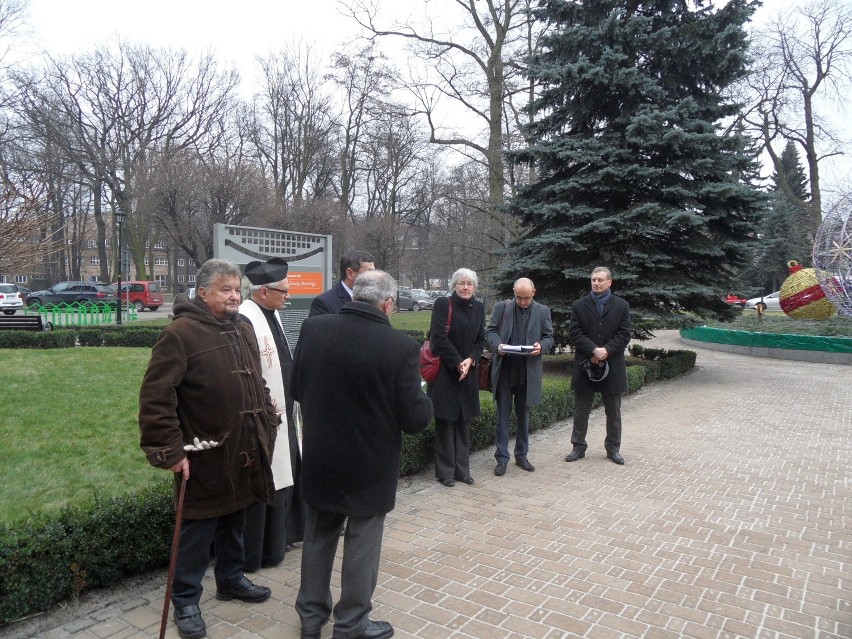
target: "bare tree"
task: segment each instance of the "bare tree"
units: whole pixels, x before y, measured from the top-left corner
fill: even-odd
[[[364,163],[359,161],[367,130],[382,113],[399,109],[398,105],[388,105],[388,96],[392,91],[393,73],[380,52],[371,46],[354,52],[338,52],[333,55],[331,79],[342,93],[343,106],[337,119],[339,131],[339,172],[336,186],[340,209],[339,218],[340,228],[345,228],[348,219],[352,224],[358,222],[355,201],[365,169]],[[346,250],[349,246],[339,246],[340,251]]]
[[[272,225],[268,215],[274,204],[274,196],[260,169],[246,151],[241,140],[235,137],[227,137],[217,146],[202,153],[194,149],[175,149],[170,152],[160,154],[152,164],[151,180],[146,190],[149,208],[157,228],[161,229],[171,242],[182,248],[198,267],[213,255],[213,226],[218,223],[242,225]]]
[[[845,106],[849,83],[852,51],[852,5],[843,0],[818,0],[790,10],[786,8],[765,27],[754,34],[752,55],[754,62],[752,73],[747,79],[748,107],[743,116],[744,123],[757,133],[779,176],[779,187],[789,201],[807,211],[810,222],[807,231],[813,235],[822,220],[823,197],[820,181],[820,163],[827,158],[840,154],[845,143],[837,135],[827,120],[832,106]],[[782,152],[788,142],[796,143],[804,156],[811,198],[804,201],[787,180],[782,162]]]
[[[286,217],[289,206],[299,207],[304,200],[330,195],[333,191],[333,178],[337,169],[334,142],[334,122],[331,101],[322,72],[315,66],[310,47],[295,52],[286,50],[259,60],[263,75],[263,90],[255,97],[251,110],[247,113],[248,127],[247,135],[265,169],[270,174]]]
[[[458,10],[454,16],[444,16],[446,27],[440,27],[436,18],[427,15],[420,25],[411,20],[389,25],[380,24],[377,0],[353,0],[348,10],[357,22],[374,36],[391,36],[404,39],[417,57],[427,63],[437,77],[423,76],[415,80],[412,87],[429,127],[431,142],[460,148],[487,166],[488,200],[492,207],[500,206],[504,198],[504,104],[507,94],[506,67],[522,34],[521,27],[528,19],[526,2],[522,0],[453,0],[449,4]],[[455,131],[446,132],[436,120],[436,106],[442,96],[484,125],[487,140],[482,142],[472,136]]]
[[[139,277],[145,277],[145,247],[153,226],[149,211],[139,209],[137,183],[144,181],[149,156],[153,153],[188,148],[219,132],[217,124],[231,107],[230,96],[239,79],[234,71],[221,72],[213,56],[205,54],[195,65],[185,53],[120,43],[115,49],[102,47],[91,53],[66,60],[49,59],[42,82],[27,86],[25,101],[28,117],[55,149],[79,168],[93,194],[93,213],[98,229],[98,244],[102,252],[101,264],[107,262],[105,250],[108,219],[103,214],[103,204],[122,209],[128,216],[125,232]]]
[[[0,188],[0,274],[5,274],[23,271],[34,263],[49,260],[61,251],[63,243],[56,233],[51,230],[51,220],[45,206],[44,192],[39,192],[41,185],[24,185],[25,190],[14,184],[6,182]]]

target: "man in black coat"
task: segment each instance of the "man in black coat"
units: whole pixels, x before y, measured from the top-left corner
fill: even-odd
[[[576,401],[573,423],[572,441],[573,451],[564,458],[568,462],[574,462],[584,457],[587,446],[586,439],[589,417],[595,392],[601,392],[606,415],[606,431],[605,448],[609,459],[619,465],[624,464],[624,459],[620,453],[621,437],[621,397],[627,390],[626,366],[624,352],[631,337],[631,325],[629,303],[611,293],[612,275],[607,267],[595,267],[591,275],[591,292],[574,303],[569,324],[569,336],[576,353],[572,372],[572,387],[575,393]]]
[[[300,403],[303,417],[303,452],[302,471],[303,493],[307,507],[300,589],[295,606],[302,623],[301,639],[319,639],[323,625],[334,615],[333,639],[386,639],[394,634],[390,623],[370,620],[371,600],[377,579],[385,514],[394,509],[403,431],[412,434],[425,430],[432,418],[431,400],[421,391],[418,344],[389,324],[398,288],[392,277],[381,270],[369,270],[354,280],[353,299],[338,313],[309,318],[303,323],[294,358],[294,369],[290,387],[293,398]],[[332,608],[330,581],[340,532],[347,518],[342,568],[340,601]]]
[[[325,314],[334,314],[339,312],[345,304],[352,300],[352,287],[357,276],[361,273],[375,268],[374,259],[367,251],[350,250],[343,253],[340,259],[339,265],[340,281],[332,288],[318,296],[312,301],[309,311],[309,317]]]

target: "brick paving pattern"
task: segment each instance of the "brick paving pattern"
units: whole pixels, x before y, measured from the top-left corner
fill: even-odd
[[[698,348],[697,370],[681,378],[651,385],[624,401],[623,468],[605,459],[602,408],[593,411],[586,459],[570,464],[562,460],[571,447],[569,421],[532,435],[530,457],[537,470],[529,475],[513,464],[503,478],[494,477],[492,450],[478,452],[472,458],[473,486],[442,487],[428,472],[401,481],[396,510],[388,516],[373,618],[391,621],[399,639],[737,638],[852,638],[852,472],[852,397],[849,366],[756,359]],[[1,637],[130,639],[157,637],[164,593],[162,575],[85,597],[85,601],[64,610],[0,629]],[[298,588],[300,552],[297,548],[276,568],[262,570],[252,578],[272,588],[273,598],[260,605],[216,601],[212,570],[208,570],[202,607],[210,639],[297,639],[300,625],[293,606]],[[676,333],[663,331],[651,345],[679,348]],[[171,622],[166,637],[178,638]],[[331,637],[331,624],[324,629],[323,639]]]

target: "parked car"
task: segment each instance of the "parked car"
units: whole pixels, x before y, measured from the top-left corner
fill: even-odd
[[[31,306],[53,306],[64,303],[100,304],[117,305],[117,299],[114,291],[107,285],[98,283],[79,281],[63,281],[47,289],[30,293],[26,298],[26,305]]]
[[[23,304],[25,302],[27,295],[31,293],[32,292],[29,288],[19,285],[17,285],[17,289],[21,298]]]
[[[748,300],[735,294],[729,293],[726,296],[724,301],[728,304],[732,306],[738,306],[744,308]]]
[[[759,304],[763,304],[763,310],[777,311],[781,311],[780,300],[780,291],[760,297],[752,298],[746,301],[744,308],[749,309],[756,309]]]
[[[13,315],[18,310],[23,308],[23,303],[16,284],[0,283],[0,310],[7,315]]]
[[[434,300],[426,292],[421,289],[412,289],[408,287],[400,287],[397,300],[397,310],[404,310],[417,311],[434,308]]]
[[[425,291],[418,289],[413,289],[411,295],[420,308],[426,310],[431,310],[434,306],[434,298]]]
[[[121,299],[123,304],[133,304],[136,308],[138,312],[142,312],[145,308],[155,311],[165,303],[159,283],[155,281],[128,281],[121,284]]]

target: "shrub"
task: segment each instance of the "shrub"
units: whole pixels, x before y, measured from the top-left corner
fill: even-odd
[[[632,356],[642,359],[644,364],[653,363],[649,368],[654,370],[653,379],[668,379],[684,373],[694,368],[697,356],[694,351],[682,350],[672,350],[649,348],[636,344],[629,347]]]
[[[158,327],[151,327],[134,325],[132,326],[108,326],[93,328],[84,328],[79,330],[79,342],[81,346],[140,347],[153,347],[162,329]]]
[[[14,330],[0,330],[0,348],[42,349],[69,348],[75,346],[77,335],[76,331],[67,329],[59,329],[45,332]]]
[[[69,507],[52,517],[41,516],[12,528],[0,526],[0,619],[0,623],[7,623],[31,613],[44,610],[56,602],[89,588],[110,585],[126,575],[153,569],[167,564],[174,519],[172,484],[171,480],[123,497],[96,500],[76,507]]]

